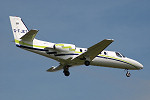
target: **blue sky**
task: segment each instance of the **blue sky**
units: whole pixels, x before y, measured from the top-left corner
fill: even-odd
[[[1,42],[0,57],[1,62],[0,71],[0,100],[67,100],[65,99],[74,100],[137,100],[149,100],[150,96],[150,77],[149,56],[150,44],[149,46],[150,36],[150,1],[148,0],[44,0],[40,1],[34,0],[1,0],[0,7],[0,23],[1,31],[0,44]],[[106,38],[110,38],[116,40],[106,49],[109,50],[118,51],[122,53],[126,56],[134,59],[140,62],[144,65],[144,69],[139,71],[130,71],[132,75],[130,78],[126,78],[124,70],[91,66],[87,67],[83,66],[75,67],[70,69],[71,74],[69,77],[65,77],[61,71],[54,73],[49,73],[45,71],[52,66],[57,66],[58,62],[24,50],[15,47],[13,40],[13,36],[9,20],[9,16],[20,16],[25,22],[29,29],[36,29],[40,30],[36,38],[52,42],[61,43],[71,43],[81,47],[89,47]]]

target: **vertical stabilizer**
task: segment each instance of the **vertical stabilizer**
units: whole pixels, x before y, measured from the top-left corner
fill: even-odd
[[[26,26],[23,22],[21,18],[19,17],[14,16],[10,16],[9,15],[11,24],[14,37],[15,41],[20,41],[20,38],[25,35],[28,31],[27,27]]]

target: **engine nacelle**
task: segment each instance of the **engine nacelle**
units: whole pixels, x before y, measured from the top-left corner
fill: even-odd
[[[54,47],[53,48],[58,51],[61,52],[74,52],[76,48],[75,45],[71,44],[54,44]]]

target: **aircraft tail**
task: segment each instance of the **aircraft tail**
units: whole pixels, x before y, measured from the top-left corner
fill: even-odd
[[[36,35],[38,31],[39,30],[30,30],[30,32],[20,17],[13,16],[9,16],[10,18],[10,20],[11,24],[14,37],[16,45],[17,43],[18,45],[18,41],[23,41],[32,42]]]
[[[9,15],[11,24],[14,37],[15,40],[18,40],[28,32],[28,29],[27,28],[20,17],[12,16],[10,16]]]

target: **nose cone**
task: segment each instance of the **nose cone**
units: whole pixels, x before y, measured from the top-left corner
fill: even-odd
[[[142,69],[143,69],[143,65],[140,63],[136,61],[135,60],[135,65],[139,70]]]
[[[143,65],[137,61],[129,58],[126,58],[126,61],[130,62],[130,64],[132,64],[135,68],[137,70],[143,69]]]

